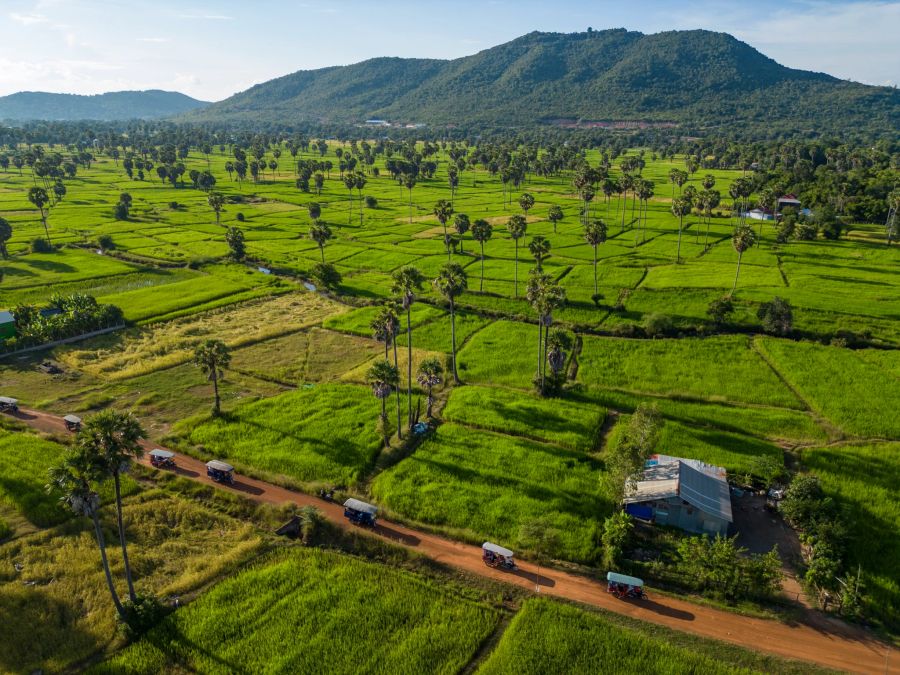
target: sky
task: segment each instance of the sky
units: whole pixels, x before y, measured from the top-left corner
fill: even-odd
[[[823,72],[862,83],[897,86],[900,82],[900,0],[749,0],[741,2],[674,0],[552,0],[417,0],[313,0],[309,2],[281,0],[0,0],[0,95],[26,90],[89,94],[130,89],[162,89],[179,91],[203,100],[219,100],[260,82],[298,70],[353,63],[377,56],[452,58],[472,54],[535,30],[565,32],[622,27],[647,33],[700,28],[730,33],[786,66]]]

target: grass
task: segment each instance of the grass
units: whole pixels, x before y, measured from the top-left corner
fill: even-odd
[[[0,672],[62,671],[115,643],[115,613],[104,579],[92,528],[86,519],[73,519],[49,530],[22,536],[0,546],[0,619],[5,627],[0,633]],[[188,501],[154,492],[127,499],[125,509],[129,541],[129,557],[135,573],[135,582],[140,593],[153,593],[162,598],[195,590],[259,552],[262,542],[251,525],[244,524]],[[115,545],[115,513],[108,508],[103,510],[103,522],[112,569],[120,593],[126,593],[120,552]],[[14,563],[21,565],[21,572],[14,569]]]
[[[46,440],[32,434],[11,431],[0,429],[0,502],[10,506],[31,524],[38,527],[46,527],[63,521],[68,516],[58,503],[57,497],[47,494],[44,486],[48,483],[47,469],[60,460],[64,452],[64,447],[52,441]]]
[[[176,425],[175,430],[185,441],[201,450],[204,457],[221,459],[275,476],[281,476],[298,481],[325,481],[346,485],[355,482],[374,462],[382,443],[376,431],[376,421],[381,408],[368,387],[350,385],[317,385],[239,406],[220,418],[194,418]]]
[[[802,404],[750,347],[749,339],[742,336],[716,336],[707,338],[643,340],[585,337],[580,358],[579,380],[590,386],[649,393],[677,398],[696,399],[712,402],[737,402],[763,404],[788,408],[802,408]]]
[[[472,541],[491,540],[514,549],[522,548],[521,527],[539,517],[560,533],[561,543],[557,557],[586,562],[593,557],[598,522],[609,509],[599,494],[600,463],[588,455],[556,446],[472,429],[451,423],[442,425],[413,455],[377,477],[370,488],[377,503],[402,516],[447,530]]]
[[[900,439],[900,418],[896,410],[896,401],[900,400],[900,382],[873,362],[860,357],[857,352],[842,348],[767,338],[757,339],[757,345],[790,384],[796,388],[813,409],[849,434],[862,437]]]
[[[864,594],[866,598],[866,613],[884,623],[894,632],[900,627],[900,519],[900,505],[897,500],[900,489],[900,442],[875,444],[836,446],[803,450],[802,461],[805,469],[819,477],[827,493],[832,494],[843,507],[850,537],[848,568],[855,573],[859,564],[864,576]]]
[[[318,672],[324,668],[331,673],[455,673],[461,670],[498,623],[498,613],[484,605],[453,596],[452,589],[401,571],[330,552],[297,549],[273,562],[257,565],[217,585],[200,599],[169,617],[146,637],[92,672],[99,673],[153,673],[176,670],[211,673],[242,672]]]
[[[605,409],[594,404],[565,399],[545,399],[512,390],[472,385],[454,389],[441,415],[448,420],[468,426],[537,440],[584,452],[590,452],[595,448],[598,432],[605,418]]]

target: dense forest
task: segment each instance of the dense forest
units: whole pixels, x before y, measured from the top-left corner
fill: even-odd
[[[38,92],[20,92],[0,98],[0,120],[22,121],[29,120],[72,120],[87,119],[105,121],[128,119],[157,119],[172,116],[205,106],[205,102],[194,99],[181,93],[157,90],[112,92],[96,95],[84,95]]]

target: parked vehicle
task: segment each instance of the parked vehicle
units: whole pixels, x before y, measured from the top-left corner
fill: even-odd
[[[607,591],[620,599],[646,599],[647,597],[643,589],[644,583],[641,579],[634,577],[610,571],[607,575]]]
[[[482,546],[482,560],[487,566],[500,569],[513,570],[518,569],[514,560],[514,553],[510,550],[496,544],[489,542],[485,542]]]
[[[70,414],[63,417],[66,427],[68,431],[76,432],[81,429],[82,421],[80,417]]]
[[[335,488],[332,487],[327,489],[323,487],[318,490],[318,496],[322,499],[328,502],[334,502]]]
[[[174,460],[175,453],[167,450],[159,449],[150,450],[149,456],[151,465],[156,468],[166,468],[173,469],[177,466]]]
[[[207,474],[213,481],[230,485],[234,485],[234,467],[224,462],[217,460],[212,460],[206,463],[207,469]]]
[[[376,525],[377,517],[377,507],[357,499],[349,498],[344,503],[344,515],[351,523],[362,526],[373,527]]]
[[[18,403],[17,399],[9,397],[0,397],[0,412],[4,412],[13,413],[18,411]]]

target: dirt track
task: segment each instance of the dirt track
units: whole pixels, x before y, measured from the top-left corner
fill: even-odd
[[[773,621],[747,617],[666,597],[653,598],[652,591],[650,600],[629,602],[617,600],[605,592],[605,586],[598,582],[578,575],[542,568],[540,572],[540,593],[588,604],[614,612],[701,636],[733,643],[755,651],[763,651],[789,658],[814,662],[830,668],[861,673],[897,673],[889,647],[862,630],[811,612],[803,622],[787,625]],[[480,548],[381,520],[374,533],[406,546],[445,564],[473,573],[534,590],[539,570],[533,565],[521,562],[516,572],[500,572],[482,564]],[[242,494],[253,500],[276,504],[315,505],[331,520],[343,527],[352,527],[344,518],[341,506],[261,481],[238,475],[233,486],[220,486],[206,477],[205,462],[179,454],[177,473],[182,476]],[[14,418],[36,429],[53,434],[67,433],[62,418],[42,412],[22,409]],[[147,450],[160,446],[144,441]]]

